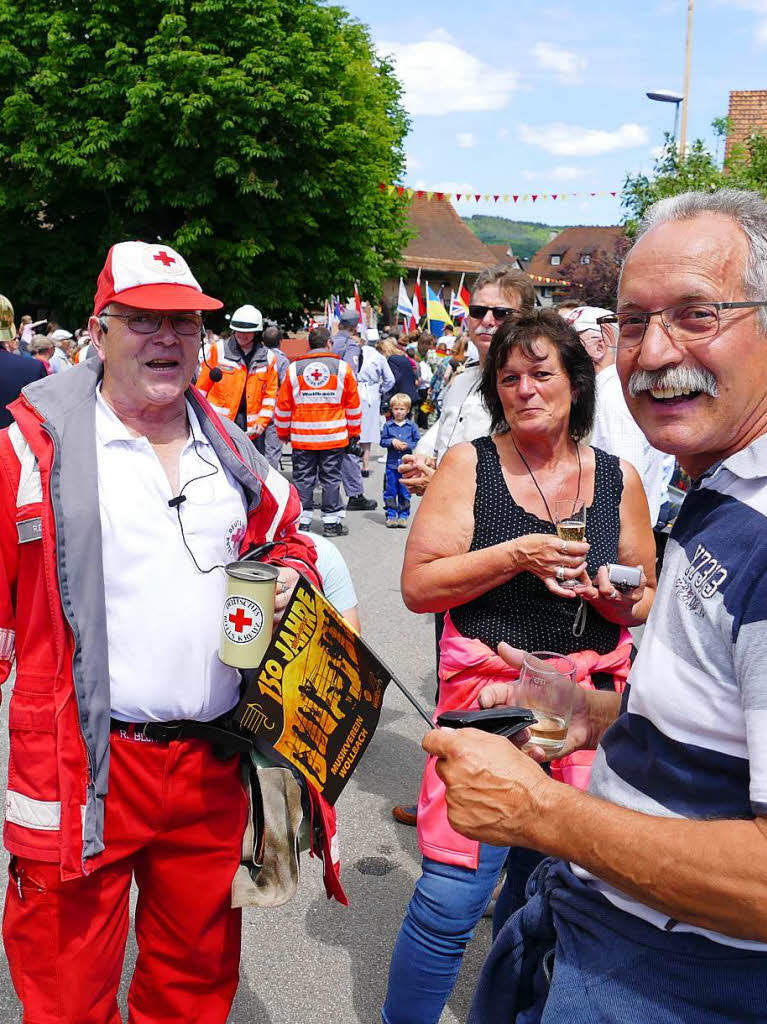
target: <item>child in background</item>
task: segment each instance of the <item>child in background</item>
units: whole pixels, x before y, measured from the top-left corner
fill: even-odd
[[[403,393],[396,393],[388,399],[392,418],[386,422],[382,431],[380,445],[388,450],[385,472],[384,497],[387,528],[406,527],[410,509],[410,493],[402,481],[397,471],[403,455],[413,451],[420,437],[418,427],[408,418],[411,407],[411,399]]]

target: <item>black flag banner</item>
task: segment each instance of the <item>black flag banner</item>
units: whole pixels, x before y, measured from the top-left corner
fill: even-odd
[[[255,736],[256,745],[265,753],[274,752],[293,764],[331,804],[335,803],[369,743],[378,724],[384,693],[393,675],[349,625],[314,587],[301,577],[263,659],[234,715],[240,729]]]

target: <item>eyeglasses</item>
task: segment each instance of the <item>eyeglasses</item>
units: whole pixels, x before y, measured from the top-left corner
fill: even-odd
[[[104,313],[100,316],[118,318],[124,320],[131,331],[138,334],[148,335],[153,334],[160,330],[163,322],[167,320],[174,332],[178,335],[183,337],[199,335],[202,329],[203,322],[200,316],[180,314],[164,315],[152,312],[148,313],[122,314]]]
[[[488,311],[492,312],[493,318],[497,321],[501,321],[511,314],[517,314],[519,310],[509,307],[498,307],[482,305],[477,305],[469,304],[469,316],[474,319],[481,320],[485,317]]]
[[[627,312],[597,318],[596,322],[600,327],[605,343],[612,348],[629,349],[641,345],[651,318],[657,315],[671,340],[677,343],[691,346],[716,336],[720,329],[720,311],[725,310],[754,308],[767,306],[767,301],[742,301],[736,302],[687,303],[651,312]]]

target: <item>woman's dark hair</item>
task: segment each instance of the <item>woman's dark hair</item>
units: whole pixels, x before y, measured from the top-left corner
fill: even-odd
[[[595,372],[593,362],[580,341],[577,332],[553,310],[544,309],[520,317],[508,316],[494,333],[480,383],[480,393],[491,418],[491,432],[502,432],[508,429],[497,386],[497,379],[513,350],[519,349],[532,360],[540,358],[542,354],[536,347],[536,342],[542,338],[550,342],[557,350],[575,396],[571,406],[568,434],[575,441],[581,440],[592,429],[596,400]]]

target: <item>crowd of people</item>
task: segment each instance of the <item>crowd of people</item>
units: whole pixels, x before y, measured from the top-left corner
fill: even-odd
[[[410,611],[435,615],[437,688],[435,714],[517,705],[524,653],[551,650],[572,660],[578,687],[563,750],[553,761],[525,730],[511,741],[472,728],[431,730],[417,804],[394,808],[397,820],[416,826],[423,864],[391,955],[383,1024],[437,1024],[478,921],[492,907],[494,941],[475,993],[470,1024],[761,1021],[767,969],[767,695],[761,663],[767,617],[767,348],[767,203],[753,193],[683,194],[650,207],[624,265],[615,310],[579,305],[541,310],[527,275],[505,265],[485,268],[472,285],[465,330],[406,334],[394,324],[361,336],[357,309],[343,311],[337,332],[317,324],[292,360],[281,351],[282,332],[249,303],[232,312],[225,337],[206,332],[202,315],[223,305],[204,292],[181,254],[166,246],[122,241],[107,253],[87,327],[75,333],[24,315],[17,331],[10,302],[0,300],[0,679],[17,672],[10,710],[11,748],[4,842],[12,857],[3,932],[13,981],[28,1020],[112,1024],[127,933],[130,881],[138,882],[138,959],[129,994],[131,1020],[226,1022],[239,975],[241,906],[263,905],[253,836],[259,778],[214,744],[239,696],[240,676],[216,657],[226,562],[253,554],[277,568],[276,621],[301,575],[317,585],[359,632],[356,592],[335,539],[347,535],[346,512],[377,510],[364,490],[376,457],[383,461],[383,523],[408,530],[401,594]],[[333,809],[305,782],[327,893],[341,899]],[[586,506],[583,540],[559,536],[555,511],[559,501]],[[682,507],[670,499],[669,483],[678,465],[693,481]],[[609,571],[615,564],[636,570],[636,583],[619,587]],[[657,577],[659,532],[666,542],[662,573]],[[317,488],[323,530],[312,531]],[[630,630],[645,626],[638,652]]]

